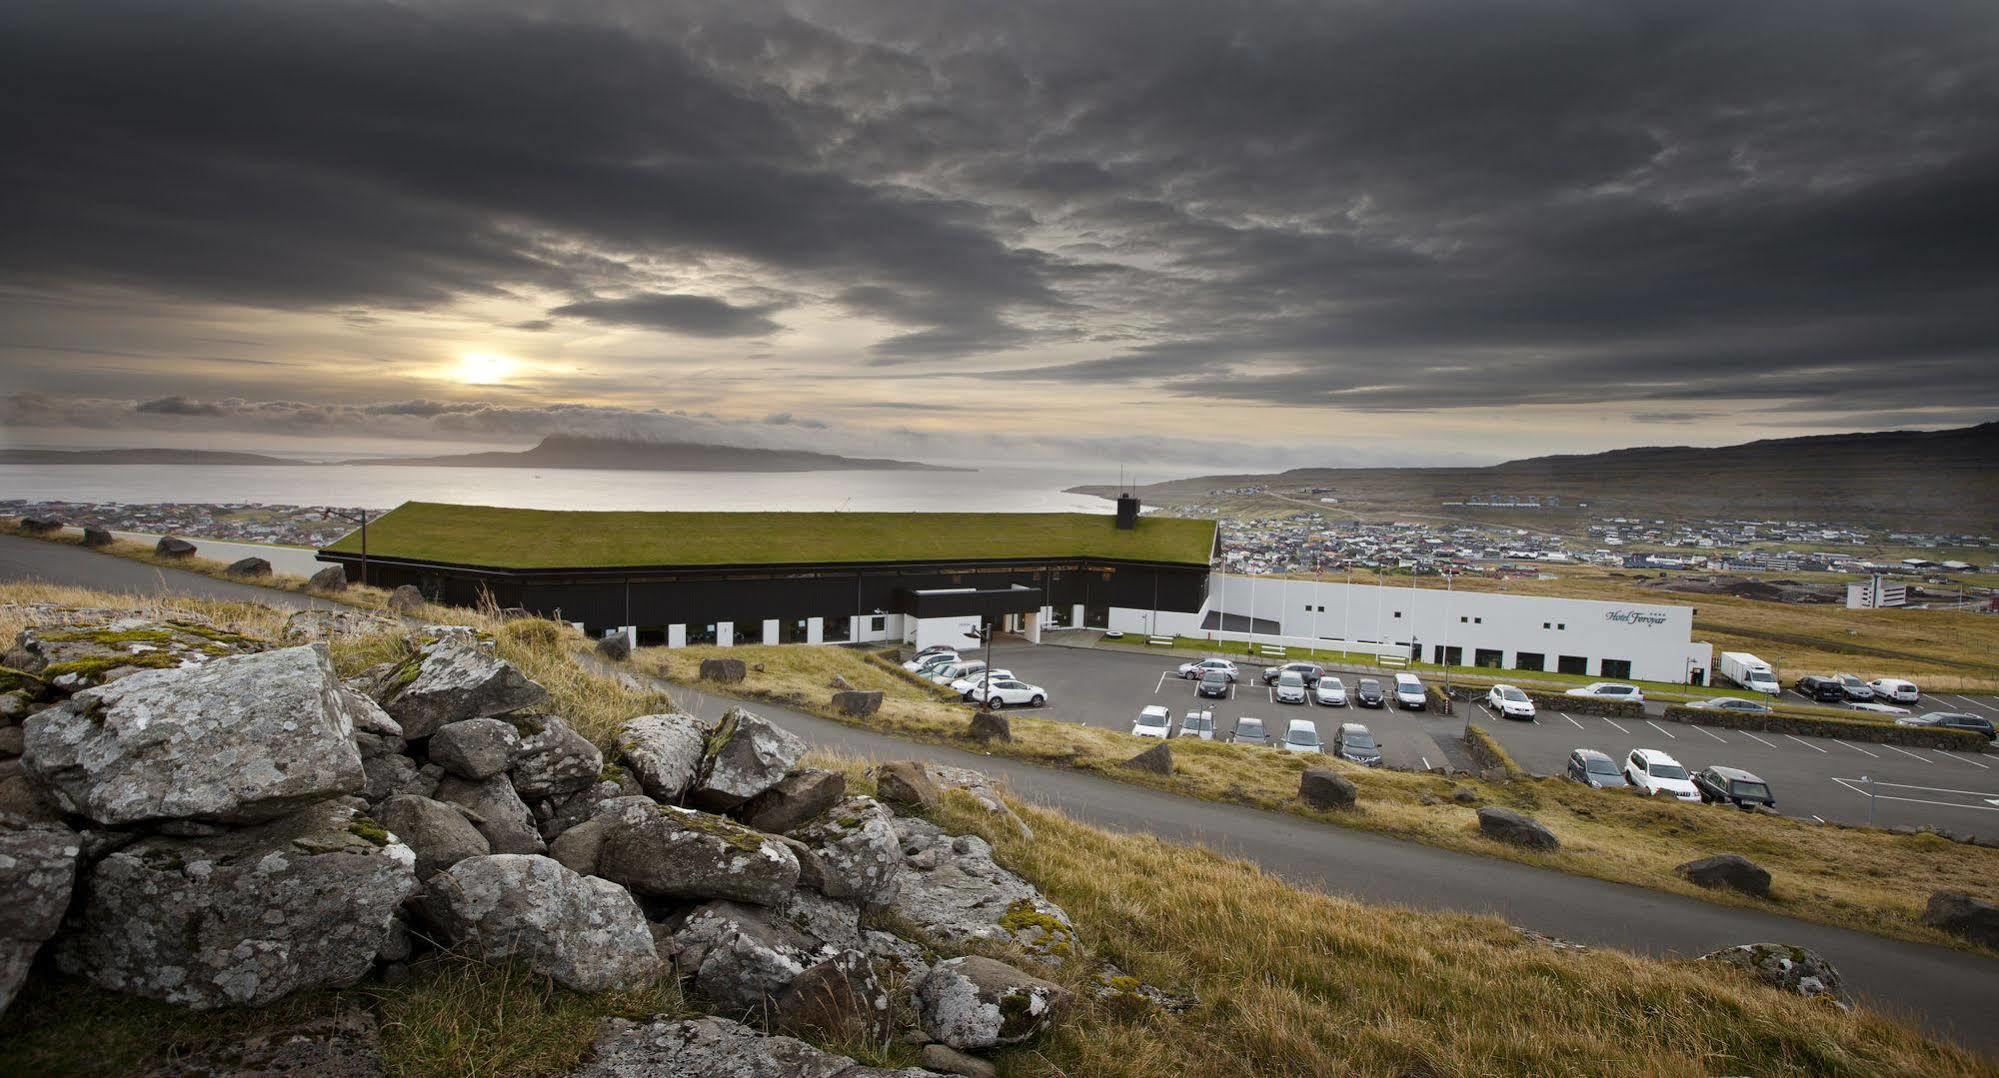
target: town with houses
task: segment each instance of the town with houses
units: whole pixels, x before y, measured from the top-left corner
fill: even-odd
[[[44,517],[74,526],[94,526],[118,532],[317,548],[333,543],[353,529],[364,510],[358,507],[268,505],[244,503],[89,503],[62,501],[11,499],[0,501],[0,516]],[[364,511],[372,517],[384,511],[372,508]]]

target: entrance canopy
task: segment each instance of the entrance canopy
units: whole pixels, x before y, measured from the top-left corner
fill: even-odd
[[[919,618],[966,617],[977,616],[989,621],[996,621],[1007,615],[1040,611],[1044,604],[1043,589],[1036,587],[1015,585],[1002,589],[949,588],[945,589],[898,589],[895,599],[895,612]]]

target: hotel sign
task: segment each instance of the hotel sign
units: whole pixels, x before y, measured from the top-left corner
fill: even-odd
[[[1666,624],[1667,616],[1661,613],[1637,610],[1613,610],[1605,612],[1605,620],[1618,623],[1653,626]]]

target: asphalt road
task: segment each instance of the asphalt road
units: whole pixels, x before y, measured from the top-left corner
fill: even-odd
[[[1741,942],[1779,941],[1817,949],[1841,970],[1852,992],[1878,1010],[1899,1015],[1986,1052],[1999,1054],[1999,1023],[1991,1022],[1991,1001],[1999,998],[1999,962],[1949,949],[1905,942],[1539,869],[1243,808],[1192,800],[1083,774],[952,749],[918,745],[780,708],[756,703],[756,710],[821,747],[878,760],[915,757],[980,769],[1005,778],[1018,795],[1098,826],[1202,845],[1250,860],[1291,882],[1374,903],[1391,903],[1419,909],[1494,914],[1511,923],[1584,943],[1661,956],[1689,956]],[[0,579],[30,578],[147,594],[161,590],[228,599],[252,598],[287,607],[309,606],[313,599],[172,570],[161,570],[64,546],[0,536]],[[732,701],[674,685],[684,705],[715,715]]]

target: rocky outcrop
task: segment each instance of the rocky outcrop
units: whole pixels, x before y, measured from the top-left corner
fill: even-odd
[[[428,758],[454,777],[475,781],[484,780],[509,769],[522,740],[512,724],[498,719],[478,718],[450,724],[437,732],[430,740],[426,750]]]
[[[721,1018],[705,1017],[685,1020],[657,1019],[642,1023],[621,1019],[603,1019],[588,1060],[573,1078],[932,1078],[933,1072],[910,1068],[891,1070],[862,1066],[850,1058],[832,1055],[791,1037],[765,1035],[747,1026]]]
[[[490,843],[473,825],[461,810],[447,803],[416,795],[398,795],[387,798],[375,811],[375,818],[400,841],[414,851],[416,876],[421,882],[467,858],[485,856],[491,852]]]
[[[698,899],[721,898],[767,906],[781,903],[797,885],[800,870],[797,858],[783,842],[719,816],[671,806],[630,807],[612,817],[599,856],[598,873],[643,895],[667,898]]]
[[[908,808],[924,811],[935,809],[939,802],[939,789],[921,762],[904,760],[884,763],[874,770],[878,799],[895,808]]]
[[[350,985],[366,974],[391,934],[396,910],[415,889],[414,854],[350,805],[330,800],[261,826],[201,838],[149,837],[108,854],[92,868],[70,927],[58,938],[56,957],[62,970],[106,988],[200,1008],[265,1004],[297,990]]]
[[[747,677],[747,666],[743,660],[730,658],[708,658],[701,661],[698,675],[701,680],[727,684],[741,683]]]
[[[658,714],[638,717],[627,721],[619,730],[615,740],[618,756],[647,794],[665,801],[678,801],[699,775],[711,726],[690,714]]]
[[[1938,891],[1930,896],[1922,919],[1924,923],[1976,943],[1999,949],[1999,906],[1962,892]]]
[[[5,1012],[24,981],[37,951],[58,929],[71,898],[81,852],[80,838],[69,829],[53,823],[0,815],[0,894],[6,897],[0,904],[0,1012]]]
[[[105,619],[87,618],[71,624],[37,626],[21,631],[10,664],[37,676],[63,694],[148,670],[185,668],[220,658],[264,650],[260,642],[192,620],[159,621],[131,616]]]
[[[1806,948],[1774,943],[1754,943],[1730,947],[1703,955],[1699,961],[1724,963],[1746,970],[1762,982],[1780,990],[1809,997],[1826,997],[1843,1004],[1846,1000],[1839,973],[1823,956]]]
[[[1004,800],[989,776],[976,770],[946,766],[930,765],[925,769],[928,776],[941,791],[950,790],[961,790],[976,807],[998,819],[1020,836],[1031,840],[1035,837],[1033,830]]]
[[[717,812],[730,810],[777,785],[802,757],[808,747],[800,738],[737,706],[726,711],[717,727],[709,734],[700,772],[686,796],[697,807]]]
[[[995,741],[1004,742],[1012,742],[1010,718],[1001,712],[983,709],[973,713],[968,723],[967,733],[972,739],[982,744]]]
[[[1068,1011],[1074,997],[1067,989],[992,959],[969,955],[944,961],[934,967],[915,991],[922,1028],[932,1038],[955,1049],[981,1049],[1020,1043],[1038,1034]]]
[[[893,994],[869,956],[857,950],[844,950],[808,967],[792,979],[771,1005],[773,1024],[779,1029],[824,1041],[884,1044],[893,1034]]]
[[[595,646],[595,651],[598,656],[610,662],[623,662],[629,659],[632,651],[631,641],[622,631],[599,639]]]
[[[505,775],[496,775],[477,782],[446,776],[437,786],[434,799],[455,805],[466,810],[475,827],[486,839],[495,854],[540,854],[546,849],[531,811]]]
[[[525,800],[535,801],[568,796],[591,785],[603,771],[604,757],[596,746],[553,714],[517,713],[505,717],[518,733],[519,744],[513,756],[511,776],[515,788]]]
[[[384,606],[390,613],[405,616],[417,613],[428,603],[421,591],[413,585],[405,584],[395,588],[385,601]]]
[[[765,1011],[808,967],[823,957],[822,944],[774,912],[727,901],[706,902],[686,915],[671,936],[674,964],[707,999],[731,1014],[756,1014]]]
[[[899,818],[893,823],[905,858],[899,892],[888,908],[941,945],[961,945],[978,940],[1013,944],[1031,956],[1055,960],[1073,951],[1076,935],[1068,915],[1025,880],[993,862],[990,845],[976,835],[951,836],[936,825],[920,819]]]
[[[24,764],[65,810],[113,826],[177,819],[246,822],[270,819],[310,802],[363,789],[364,773],[354,739],[354,715],[363,708],[339,682],[323,644],[218,659],[186,669],[144,671],[83,692],[27,719]]]
[[[225,567],[225,572],[231,576],[250,578],[270,577],[273,572],[270,562],[260,557],[246,557],[233,562]]]
[[[406,738],[428,738],[446,725],[467,719],[494,716],[535,707],[547,701],[548,692],[495,653],[490,643],[468,630],[451,627],[428,630],[430,640],[392,672],[388,682],[379,688],[377,698],[385,710],[402,725]]]
[[[1173,775],[1173,761],[1171,747],[1164,741],[1119,764],[1121,768],[1167,777]]]
[[[1759,897],[1769,897],[1771,874],[1745,857],[1735,854],[1723,854],[1686,862],[1676,867],[1676,874],[1700,886],[1712,889],[1726,889]]]
[[[573,990],[589,992],[639,987],[657,977],[660,963],[645,918],[627,890],[607,880],[579,875],[547,857],[497,854],[463,859],[429,881],[424,888],[424,910],[446,938],[489,960],[513,959]]]
[[[1321,810],[1348,809],[1356,805],[1358,792],[1356,785],[1339,773],[1330,769],[1312,768],[1302,773],[1300,780],[1299,798],[1309,807]]]
[[[768,790],[741,806],[736,815],[745,825],[768,833],[783,834],[791,831],[823,813],[844,796],[846,785],[844,776],[837,773],[808,768],[793,771]]]
[[[155,553],[160,556],[170,558],[179,559],[191,557],[196,553],[197,547],[192,543],[176,537],[167,536],[159,539],[155,546]]]
[[[311,590],[329,593],[343,592],[349,587],[344,566],[335,564],[317,571],[308,579],[307,588]]]
[[[1508,844],[1536,850],[1556,850],[1560,845],[1558,837],[1544,825],[1530,817],[1511,809],[1495,806],[1478,808],[1477,814],[1480,831],[1487,837]]]
[[[829,897],[851,899],[869,906],[881,906],[893,900],[899,891],[903,869],[901,843],[892,814],[876,800],[866,797],[850,797],[836,804],[824,814],[790,834],[808,847],[812,856],[801,859],[801,883]]]
[[[851,717],[869,717],[880,711],[885,694],[880,691],[844,690],[833,693],[830,701],[832,708],[841,714]]]

